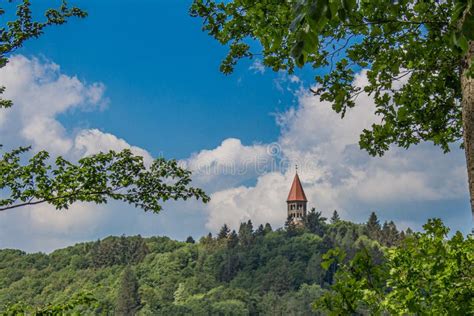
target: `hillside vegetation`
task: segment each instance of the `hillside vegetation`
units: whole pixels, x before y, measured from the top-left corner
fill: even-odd
[[[387,260],[385,254],[388,247],[396,246],[413,236],[411,232],[399,232],[393,223],[379,224],[374,213],[364,225],[340,220],[336,212],[329,222],[318,213],[311,211],[305,220],[305,227],[298,227],[288,222],[284,229],[273,230],[269,224],[254,228],[251,221],[241,224],[238,231],[230,231],[225,224],[215,237],[210,234],[195,242],[190,236],[186,242],[175,241],[165,237],[110,237],[94,242],[83,243],[47,254],[40,253],[28,254],[19,250],[0,250],[0,306],[10,306],[15,303],[40,308],[48,304],[63,304],[80,293],[87,293],[98,301],[93,305],[74,307],[82,314],[153,315],[312,315],[333,309],[344,309],[345,300],[337,296],[344,290],[336,280],[344,277],[344,286],[350,281],[364,291],[360,276],[351,275],[351,269],[340,268],[360,260],[360,252],[367,254],[374,266],[383,267]],[[373,271],[378,280],[381,291],[385,291],[382,277],[369,267],[364,267],[369,272]],[[353,293],[353,297],[343,296],[358,302],[364,302]],[[367,306],[363,304],[355,309],[369,310]]]
[[[145,314],[244,314],[248,313],[310,315],[312,302],[324,292],[332,282],[334,269],[326,271],[321,268],[322,255],[336,246],[345,250],[351,257],[362,244],[367,245],[375,252],[381,251],[378,243],[371,239],[370,227],[335,219],[328,225],[319,213],[311,212],[305,228],[288,225],[285,229],[273,230],[269,224],[254,229],[252,222],[242,223],[238,232],[230,231],[225,225],[214,239],[210,233],[195,244],[191,237],[185,242],[174,241],[166,237],[109,237],[99,241],[84,243],[55,251],[48,255],[42,253],[28,254],[19,250],[0,250],[0,306],[21,302],[31,306],[41,306],[47,303],[60,303],[66,301],[76,293],[88,291],[100,302],[97,312],[111,312],[117,309],[118,297],[130,290],[122,285],[126,274],[137,281],[136,309]],[[394,226],[387,224],[385,230],[386,238],[378,238],[390,244],[398,239],[399,235]],[[383,230],[378,227],[380,237]]]

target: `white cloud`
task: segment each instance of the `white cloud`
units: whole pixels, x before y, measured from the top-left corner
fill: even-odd
[[[370,97],[362,94],[357,100],[357,107],[348,111],[343,121],[327,102],[321,102],[302,87],[300,78],[280,74],[275,83],[278,87],[294,92],[295,85],[301,88],[295,93],[299,104],[276,117],[282,131],[276,143],[247,145],[234,138],[225,139],[215,149],[203,149],[181,162],[195,172],[193,185],[204,187],[213,200],[206,206],[194,201],[170,203],[160,215],[145,213],[124,203],[114,202],[107,205],[77,204],[65,211],[57,211],[47,205],[0,213],[0,247],[18,247],[28,250],[50,250],[79,241],[101,238],[109,234],[165,234],[184,239],[184,234],[202,235],[204,227],[216,232],[224,222],[236,228],[241,221],[250,219],[256,224],[268,222],[277,227],[283,225],[286,218],[285,200],[294,174],[294,163],[299,164],[300,174],[310,205],[329,215],[336,208],[343,218],[360,221],[365,220],[370,211],[375,210],[385,219],[393,219],[404,228],[408,226],[417,228],[431,216],[442,216],[456,229],[470,230],[469,212],[465,217],[462,201],[468,201],[464,156],[460,149],[444,156],[439,149],[426,143],[408,150],[394,148],[382,158],[372,158],[359,149],[357,144],[360,132],[378,120],[374,115],[374,104]],[[104,97],[105,86],[100,83],[87,84],[75,77],[62,74],[59,66],[51,62],[15,55],[8,65],[0,71],[0,85],[7,86],[7,94],[15,103],[13,108],[0,111],[0,142],[10,147],[33,144],[34,150],[47,149],[54,155],[62,155],[74,159],[101,151],[129,148],[136,154],[143,155],[148,163],[153,159],[146,150],[130,145],[123,139],[97,129],[67,130],[57,119],[58,115],[77,110],[84,111],[102,110],[107,101]],[[357,78],[356,84],[361,86],[367,81],[363,71]],[[429,211],[433,204],[440,205],[436,211]]]
[[[104,133],[96,129],[81,130],[76,136],[74,140],[74,149],[80,153],[80,156],[86,156],[96,154],[102,151],[107,150],[122,151],[120,150],[129,149],[136,155],[142,156],[147,164],[150,164],[153,160],[150,154],[144,149],[134,146],[129,145],[125,140],[121,139],[110,133]]]
[[[239,139],[229,138],[223,141],[219,146],[211,150],[203,150],[194,154],[189,158],[183,162],[184,166],[192,171],[196,184],[204,187],[208,190],[213,191],[225,189],[237,185],[247,180],[254,179],[260,174],[271,169],[272,166],[275,162],[277,152],[272,152],[272,148],[268,146],[256,144],[248,146],[242,144]]]
[[[281,225],[286,217],[285,199],[294,173],[292,166],[298,164],[302,181],[311,206],[323,211],[326,216],[330,216],[332,210],[337,209],[345,218],[358,221],[364,221],[369,211],[376,209],[383,218],[398,220],[406,224],[409,220],[403,215],[396,213],[397,207],[409,207],[417,219],[410,222],[418,227],[434,214],[421,205],[429,201],[467,200],[466,175],[463,152],[457,149],[445,156],[440,149],[428,144],[419,145],[408,150],[393,147],[383,158],[371,157],[365,152],[359,149],[358,142],[361,131],[380,119],[374,115],[374,103],[371,97],[361,94],[356,102],[358,106],[348,110],[344,119],[332,110],[329,102],[323,102],[303,88],[296,92],[299,106],[277,116],[277,121],[282,131],[278,142],[281,147],[281,154],[284,162],[279,170],[262,174],[254,186],[242,186],[213,193],[207,209],[209,216],[207,223],[207,228],[216,231],[224,222],[235,226],[242,220],[250,218],[257,223],[267,221],[274,225]],[[464,210],[453,207],[440,215],[446,218],[454,216],[462,216]],[[362,87],[366,82],[365,71],[356,76],[355,84]],[[468,231],[469,225],[455,228]]]
[[[217,192],[212,195],[212,201],[208,208],[209,214],[207,226],[215,231],[224,223],[228,224],[237,229],[239,223],[250,219],[256,224],[269,222],[273,224],[283,224],[286,219],[282,214],[281,210],[285,208],[284,201],[281,197],[286,197],[287,183],[292,179],[278,172],[272,172],[260,176],[255,187],[249,187],[241,186]]]
[[[35,57],[30,59],[20,55],[10,57],[9,63],[1,71],[0,84],[7,87],[4,97],[14,100],[14,107],[1,111],[0,131],[5,137],[4,145],[12,145],[25,144],[32,145],[34,149],[45,149],[54,154],[64,154],[71,150],[74,144],[72,139],[63,126],[56,118],[59,114],[77,109],[82,110],[102,109],[107,102],[103,95],[105,88],[103,84],[99,83],[87,84],[82,82],[76,77],[67,76],[62,74],[58,65],[48,61],[41,61]]]
[[[249,70],[253,70],[256,73],[264,74],[265,72],[265,67],[260,59],[255,59],[251,66],[250,65]]]

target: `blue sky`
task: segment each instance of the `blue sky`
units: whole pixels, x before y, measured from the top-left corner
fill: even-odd
[[[92,114],[86,113],[77,113],[60,117],[67,127],[80,124],[100,127],[132,143],[145,148],[155,155],[162,153],[166,156],[180,158],[188,156],[191,152],[218,145],[223,138],[236,137],[247,143],[258,141],[266,142],[276,139],[279,132],[271,113],[285,109],[292,103],[292,94],[279,92],[272,81],[278,76],[270,71],[263,75],[248,71],[250,62],[243,62],[230,77],[222,74],[218,70],[221,59],[226,55],[226,48],[201,31],[201,20],[189,17],[188,12],[191,1],[121,1],[106,1],[76,1],[77,5],[85,9],[90,14],[85,20],[74,20],[64,26],[51,28],[38,40],[30,41],[19,53],[30,55],[42,55],[60,65],[64,72],[74,74],[88,82],[99,81],[105,83],[113,110]],[[130,126],[140,126],[131,130]]]
[[[282,226],[286,218],[285,198],[294,175],[293,165],[297,162],[310,207],[315,207],[328,217],[336,208],[343,218],[363,223],[374,210],[381,220],[394,220],[399,227],[420,229],[429,217],[441,217],[453,230],[470,231],[471,223],[463,152],[454,146],[451,154],[445,156],[440,149],[424,143],[409,150],[393,148],[382,158],[371,158],[357,147],[359,133],[379,119],[373,115],[373,101],[370,96],[361,95],[356,108],[349,111],[343,121],[324,103],[309,93],[315,73],[311,68],[299,71],[293,76],[259,68],[257,60],[241,62],[231,76],[223,76],[217,69],[227,50],[201,31],[201,21],[188,16],[189,1],[75,1],[90,14],[85,20],[73,20],[65,25],[48,29],[43,36],[26,44],[0,73],[0,84],[7,86],[6,96],[15,101],[14,108],[0,112],[0,130],[3,145],[12,147],[19,144],[32,145],[34,150],[48,149],[53,155],[63,155],[73,160],[102,150],[130,148],[147,159],[162,155],[168,158],[176,158],[193,171],[195,184],[204,188],[212,197],[209,205],[193,202],[166,203],[163,212],[158,215],[143,212],[125,204],[113,202],[107,205],[77,204],[67,211],[59,212],[46,205],[0,214],[0,248],[18,248],[30,251],[47,251],[82,241],[123,234],[166,235],[182,240],[191,235],[198,238],[210,231],[216,232],[224,222],[236,229],[240,221],[252,220],[256,224],[269,222],[275,227]],[[366,80],[363,69],[353,84],[363,86]]]

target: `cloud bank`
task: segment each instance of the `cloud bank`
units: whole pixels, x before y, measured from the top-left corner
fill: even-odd
[[[307,89],[301,89],[295,92],[299,105],[276,117],[282,133],[278,140],[280,160],[284,161],[277,170],[259,175],[254,186],[241,186],[215,192],[207,209],[208,214],[207,227],[215,231],[225,222],[235,227],[243,220],[251,219],[258,224],[267,222],[280,227],[285,221],[285,200],[294,172],[293,165],[298,164],[302,181],[311,206],[320,210],[328,217],[336,208],[343,218],[361,222],[366,220],[370,211],[376,211],[382,219],[394,220],[405,229],[408,225],[417,230],[429,217],[440,216],[454,229],[469,231],[470,221],[464,153],[456,148],[446,156],[440,149],[426,143],[409,149],[392,148],[383,158],[371,157],[357,146],[361,131],[380,119],[374,115],[375,104],[369,95],[360,95],[356,102],[357,106],[349,110],[343,120],[331,109],[331,105],[308,93]],[[361,72],[355,79],[355,85],[362,86],[366,83],[365,72]]]
[[[334,112],[329,104],[308,93],[307,89],[301,88],[293,92],[298,104],[275,117],[281,131],[274,144],[244,144],[237,138],[224,139],[219,146],[194,153],[180,163],[193,171],[194,185],[203,187],[211,196],[211,202],[205,206],[196,201],[166,203],[164,212],[158,215],[145,213],[125,204],[113,202],[105,205],[78,203],[66,211],[58,211],[47,205],[0,213],[0,248],[10,247],[34,251],[47,251],[81,241],[105,237],[110,234],[165,234],[175,238],[184,238],[189,234],[198,237],[208,230],[217,231],[224,222],[236,228],[241,221],[250,219],[256,224],[268,222],[275,227],[282,226],[286,218],[285,200],[294,174],[294,165],[298,164],[301,178],[310,206],[322,211],[327,217],[335,209],[346,219],[363,222],[371,211],[377,211],[381,219],[394,220],[401,228],[411,227],[417,229],[430,217],[441,217],[454,229],[470,231],[470,217],[464,156],[459,148],[447,155],[429,144],[419,145],[408,150],[393,148],[382,158],[373,158],[358,148],[359,133],[379,119],[374,114],[373,98],[360,94],[355,108],[349,110],[344,121]],[[0,110],[0,142],[8,148],[24,145],[32,145],[34,151],[45,149],[56,155],[62,155],[72,160],[109,149],[118,150],[127,148],[151,161],[152,157],[146,150],[129,144],[123,139],[95,128],[67,130],[57,117],[76,111],[101,111],[110,103],[105,96],[105,86],[101,83],[88,83],[62,73],[60,67],[52,62],[18,55],[12,57],[8,65],[0,71],[0,84],[7,87],[5,96],[15,101],[12,109]],[[363,86],[367,79],[362,71],[356,78],[356,85]],[[300,79],[296,77],[289,81],[301,84]]]

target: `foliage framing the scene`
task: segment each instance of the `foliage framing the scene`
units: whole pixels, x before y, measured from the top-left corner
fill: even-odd
[[[203,17],[203,29],[223,44],[229,44],[230,50],[221,67],[222,72],[230,74],[239,58],[260,56],[260,52],[252,52],[248,39],[257,40],[261,45],[261,53],[264,65],[276,71],[282,70],[293,72],[295,67],[307,64],[314,68],[323,68],[328,70],[327,74],[315,77],[318,84],[315,93],[333,104],[334,110],[344,115],[347,109],[355,105],[354,99],[363,91],[374,95],[377,114],[383,117],[383,123],[373,125],[371,131],[365,129],[360,144],[372,154],[383,154],[392,142],[405,148],[422,140],[430,140],[448,150],[448,144],[462,138],[459,101],[461,97],[460,74],[463,68],[463,59],[468,49],[468,42],[474,39],[474,23],[472,17],[472,1],[430,1],[404,0],[400,1],[372,0],[360,1],[352,0],[334,1],[324,0],[272,1],[237,0],[226,2],[195,0],[190,10],[191,15]],[[368,85],[362,88],[353,86],[355,70],[367,68]],[[400,87],[393,83],[403,78],[407,81]]]
[[[438,219],[431,219],[424,226],[425,233],[415,233],[404,239],[401,245],[387,250],[386,260],[377,262],[366,248],[360,251],[349,264],[343,265],[334,276],[336,281],[329,292],[320,297],[314,305],[316,309],[326,310],[331,315],[365,314],[378,315],[470,315],[474,313],[474,240],[471,235],[465,238],[459,231],[447,240],[448,228]],[[335,259],[340,257],[340,250],[333,249],[326,256],[326,267],[334,263]]]

